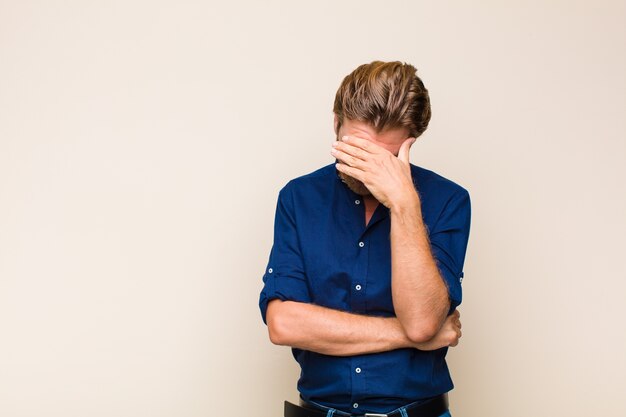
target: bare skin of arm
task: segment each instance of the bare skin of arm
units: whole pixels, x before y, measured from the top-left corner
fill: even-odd
[[[431,340],[417,343],[408,338],[399,320],[394,317],[379,317],[362,315],[336,310],[313,304],[275,299],[268,302],[267,313],[267,320],[270,339],[274,344],[283,345],[335,356],[346,356],[387,351],[402,348],[414,348],[422,350],[432,350],[447,346],[456,346],[461,335],[460,314],[456,311],[448,317],[439,331]]]
[[[430,339],[438,332],[445,320],[450,307],[447,288],[434,259],[431,250],[426,228],[423,222],[419,199],[413,189],[413,193],[407,192],[407,199],[391,206],[390,212],[391,220],[391,232],[390,236],[392,257],[392,294],[394,309],[398,318],[403,324],[411,340],[418,342]]]

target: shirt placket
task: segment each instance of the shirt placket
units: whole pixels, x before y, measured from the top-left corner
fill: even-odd
[[[381,203],[373,214],[367,226],[365,226],[365,204],[361,196],[346,188],[349,198],[349,202],[353,207],[355,231],[353,235],[357,238],[351,242],[356,252],[350,286],[350,307],[352,312],[359,314],[366,314],[367,302],[366,304],[368,270],[370,263],[369,259],[370,255],[371,231],[373,227],[389,214],[387,210]],[[360,355],[350,357],[351,395],[352,412],[360,413],[360,402],[367,394],[366,384],[367,364]]]
[[[351,310],[356,313],[366,314],[367,279],[369,271],[370,262],[371,230],[380,221],[388,215],[385,207],[381,205],[375,211],[367,227],[361,228],[361,232],[355,242],[353,242],[356,246],[356,256],[352,278],[351,287]],[[367,363],[363,361],[362,355],[358,355],[351,358],[351,370],[352,392],[351,399],[353,411],[358,412],[360,407],[359,400],[367,395],[366,384],[367,370]],[[365,209],[361,209],[359,213],[362,224],[364,224]]]
[[[366,286],[369,261],[369,251],[370,243],[368,230],[366,228],[353,244],[356,245],[357,252],[354,270],[352,277],[351,288],[352,295],[351,300],[351,310],[356,313],[365,313],[366,309],[366,302],[367,286]],[[366,392],[365,377],[367,368],[360,355],[351,358],[352,399],[351,397],[353,410],[358,413],[359,407],[359,401]]]

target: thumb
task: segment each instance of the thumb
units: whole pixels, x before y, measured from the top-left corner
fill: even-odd
[[[398,158],[404,162],[408,164],[409,162],[410,148],[416,140],[417,139],[412,137],[407,139],[406,139],[401,146],[398,153]]]

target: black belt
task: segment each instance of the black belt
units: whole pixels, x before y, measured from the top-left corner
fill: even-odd
[[[448,410],[449,405],[448,398],[448,393],[434,397],[428,400],[406,408],[408,417],[438,417]],[[300,406],[287,401],[284,402],[284,417],[327,417],[327,411],[321,409],[312,404],[300,399]],[[402,415],[399,410],[388,414],[380,413],[350,414],[350,417],[393,417]],[[345,416],[345,412],[336,414],[335,417]]]

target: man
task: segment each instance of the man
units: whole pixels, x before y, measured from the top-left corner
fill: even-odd
[[[412,65],[396,62],[375,61],[360,66],[345,78],[337,92],[334,104],[336,140],[330,150],[337,162],[289,181],[279,192],[275,218],[274,239],[263,281],[259,304],[263,320],[267,324],[271,342],[290,347],[302,370],[298,383],[300,400],[298,405],[285,401],[285,417],[320,417],[380,414],[421,417],[449,416],[447,392],[454,387],[445,361],[448,346],[457,346],[462,331],[457,307],[461,302],[462,271],[470,229],[470,198],[466,189],[434,172],[409,163],[409,148],[426,129],[431,116],[429,94]]]

